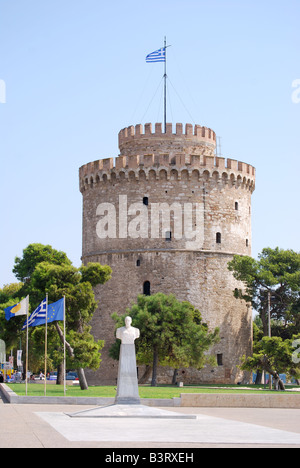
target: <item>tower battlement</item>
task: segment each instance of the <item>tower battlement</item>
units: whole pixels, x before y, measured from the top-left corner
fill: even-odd
[[[215,157],[216,137],[215,131],[197,124],[193,127],[190,123],[185,125],[185,133],[183,133],[183,124],[176,123],[176,133],[172,133],[172,124],[167,124],[166,133],[162,133],[162,123],[155,123],[155,132],[152,132],[152,124],[145,124],[144,131],[142,125],[131,126],[119,131],[119,145],[121,153],[117,158],[109,158],[97,160],[81,167],[79,172],[81,192],[99,182],[113,180],[135,180],[152,178],[158,180],[164,178],[168,180],[195,179],[207,181],[212,180],[235,186],[243,185],[253,191],[255,187],[255,168],[249,164],[229,158]]]
[[[140,155],[120,156],[115,159],[111,158],[104,159],[91,162],[81,167],[79,171],[80,185],[80,190],[83,191],[96,183],[109,181],[122,180],[157,179],[155,180],[165,179],[169,180],[194,179],[202,180],[206,182],[221,182],[225,185],[230,184],[233,186],[242,186],[249,188],[252,193],[255,188],[255,168],[246,163],[228,158],[224,158],[212,156],[177,154],[173,156],[166,154],[154,155],[156,154],[146,154]]]
[[[122,129],[119,133],[119,146],[121,155],[146,153],[173,152],[207,153],[211,154],[215,151],[216,143],[216,135],[214,131],[209,128],[198,125],[186,124],[184,129],[182,123],[177,123],[175,127],[175,133],[173,133],[173,127],[171,123],[166,123],[166,133],[163,132],[161,123],[156,123],[154,133],[152,130],[152,123],[147,123],[144,127],[140,124]]]

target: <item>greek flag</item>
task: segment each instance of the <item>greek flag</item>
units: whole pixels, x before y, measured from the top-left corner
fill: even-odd
[[[27,326],[27,320],[28,322],[28,327],[34,327],[40,325],[42,325],[46,323],[46,317],[47,301],[45,298],[36,309],[25,322],[21,331],[26,330]]]
[[[151,53],[146,56],[146,61],[147,63],[158,62],[165,62],[166,60],[166,48],[162,48],[158,50]]]

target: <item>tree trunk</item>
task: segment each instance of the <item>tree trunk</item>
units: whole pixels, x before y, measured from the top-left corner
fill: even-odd
[[[75,357],[73,349],[70,345],[65,339],[64,341],[64,336],[62,331],[58,324],[58,322],[55,322],[55,325],[59,335],[61,341],[63,345],[66,343],[66,349],[69,355],[69,357],[73,358]]]
[[[81,390],[87,390],[88,388],[88,386],[85,375],[84,370],[83,368],[78,368],[77,371],[79,379],[80,386]]]
[[[158,352],[157,347],[154,348],[153,363],[153,367],[152,380],[151,385],[152,387],[156,387],[157,385],[157,376],[158,358]]]
[[[262,377],[263,373],[259,370],[257,372],[255,383],[255,385],[260,385],[262,381]]]
[[[263,360],[262,358],[262,363],[265,371],[274,377],[275,390],[280,390],[285,391],[285,386],[282,380],[281,380],[277,371],[273,371],[268,360],[267,356],[264,356]]]
[[[172,381],[172,385],[176,385],[177,383],[178,369],[174,369],[173,377]]]
[[[148,380],[151,374],[152,368],[152,366],[148,365],[146,365],[146,368],[144,373],[140,379],[139,380],[139,384],[143,384],[147,383]]]
[[[56,384],[59,385],[63,385],[64,383],[64,378],[63,374],[64,370],[64,366],[63,363],[60,363],[57,368],[57,379]]]
[[[62,331],[58,324],[58,322],[55,322],[55,325],[60,338],[63,344],[64,344],[65,341],[66,347],[66,351],[67,349],[68,354],[71,358],[75,358],[74,351],[70,344],[65,340],[64,340],[64,336]],[[86,379],[84,371],[81,367],[77,371],[79,379],[81,390],[85,390],[88,389],[88,385]]]

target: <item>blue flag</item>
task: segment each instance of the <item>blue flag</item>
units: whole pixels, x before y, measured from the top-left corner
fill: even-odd
[[[46,306],[48,300],[44,299],[37,308],[30,316],[28,320],[28,327],[33,327],[42,325],[46,325],[46,308],[47,308],[47,323],[50,323],[56,321],[64,321],[64,298],[52,304],[48,305],[48,308]],[[27,320],[23,326],[22,330],[25,330],[27,327]]]
[[[146,61],[147,63],[158,62],[165,62],[166,60],[166,48],[164,47],[147,55],[146,57]]]
[[[64,319],[64,298],[52,304],[48,305],[47,322],[48,323],[50,323],[56,321],[63,321]]]
[[[25,322],[23,326],[22,331],[26,329],[27,327],[27,321],[28,323],[28,327],[32,327],[45,324],[46,314],[46,306],[47,302],[45,298],[40,304]]]
[[[5,319],[8,321],[12,318],[23,315],[27,315],[28,314],[29,304],[29,296],[28,296],[19,303],[13,306],[4,309],[5,313]]]

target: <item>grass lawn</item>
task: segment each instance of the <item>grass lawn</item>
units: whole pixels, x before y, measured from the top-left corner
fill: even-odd
[[[240,386],[227,386],[223,385],[218,387],[215,384],[212,388],[208,386],[192,386],[180,388],[168,385],[155,387],[147,386],[139,386],[139,393],[141,398],[160,398],[167,399],[175,397],[180,397],[180,393],[210,393],[257,394],[273,394],[276,392],[253,385],[241,388]],[[87,390],[83,391],[78,387],[67,386],[66,396],[77,397],[115,397],[116,393],[115,386],[90,386]],[[44,396],[44,385],[38,384],[28,384],[28,395],[33,396]],[[64,396],[63,386],[55,385],[47,385],[47,396]],[[7,384],[17,395],[25,395],[25,384]],[[290,394],[291,392],[281,392],[281,394]],[[293,392],[300,395],[299,392]]]

